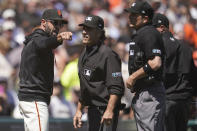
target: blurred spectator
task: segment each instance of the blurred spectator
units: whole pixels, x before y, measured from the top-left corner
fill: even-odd
[[[11,115],[11,110],[8,104],[7,103],[7,96],[5,92],[4,87],[0,85],[0,116],[7,116]]]
[[[22,11],[20,15],[21,26],[26,29],[31,28],[32,28],[39,25],[40,21],[41,13],[39,13],[39,9],[37,8],[38,6],[38,1],[34,0],[29,0],[29,2],[27,2],[26,7],[23,13]]]
[[[74,115],[76,108],[75,110],[76,106],[66,100],[63,95],[62,92],[62,87],[60,83],[61,82],[54,82],[53,93],[49,107],[50,113],[51,113],[51,117],[58,118],[72,118]]]
[[[21,58],[21,54],[23,47],[24,46],[20,46],[18,47],[13,49],[8,53],[6,59],[7,57],[7,59],[13,68],[17,69],[19,66]]]
[[[14,21],[4,21],[2,27],[2,36],[5,37],[8,41],[11,49],[13,49],[19,46],[19,42],[18,44],[14,39],[14,30],[16,27],[16,25]]]
[[[61,82],[64,88],[64,93],[66,100],[67,100],[71,101],[72,99],[72,95],[75,95],[76,92],[79,92],[80,82],[79,84],[78,69],[78,59],[81,52],[83,48],[82,47],[84,46],[80,45],[71,45],[73,46],[68,46],[67,48],[67,52],[69,56],[69,63],[66,65],[61,77]]]
[[[120,14],[123,10],[123,5],[122,1],[124,0],[108,0],[109,6],[110,11],[114,13],[115,14]]]
[[[16,11],[12,9],[5,9],[7,10],[3,11],[2,16],[4,24],[6,21],[12,21],[8,23],[6,23],[7,28],[8,27],[10,28],[5,30],[12,30],[13,34],[12,32],[12,39],[13,39],[18,43],[15,45],[11,45],[11,47],[12,47],[18,46],[18,44],[22,44],[24,40],[24,36],[25,38],[24,34],[23,29],[18,26],[15,25],[17,24],[16,21],[17,23],[16,18]],[[8,26],[9,25],[11,26]]]
[[[1,0],[1,4],[0,5],[1,5],[1,9],[8,9],[6,8],[19,9],[17,8],[21,5],[19,4],[25,4],[21,2],[24,0]]]
[[[60,80],[60,78],[64,70],[64,68],[66,64],[66,63],[68,60],[68,56],[67,51],[63,45],[61,46],[59,46],[55,51],[54,49],[55,59],[55,73],[54,78],[56,81]]]
[[[8,80],[7,82],[8,79],[3,77],[0,77],[0,115],[3,116],[1,115],[6,116],[11,116],[11,114],[15,106],[15,103],[14,98],[11,92],[8,88],[8,82],[7,84]]]
[[[0,39],[0,77],[4,77],[7,78],[11,77],[13,70],[13,69],[10,64],[7,60],[5,56],[7,52],[8,51],[10,46],[9,43],[6,38],[5,38],[1,36]]]
[[[192,19],[191,18],[189,22],[184,25],[184,35],[185,33],[184,37],[185,41],[190,45],[193,47],[197,48],[197,31],[195,29],[196,20]]]
[[[163,3],[159,0],[152,0],[150,1],[153,8],[156,12],[161,12],[160,8],[162,4]]]
[[[191,3],[189,5],[189,10],[192,18],[196,20],[197,20],[197,1],[195,0],[191,0]]]
[[[5,20],[9,21],[9,20],[13,21],[15,19],[16,13],[13,9],[6,9],[2,14],[2,18]]]

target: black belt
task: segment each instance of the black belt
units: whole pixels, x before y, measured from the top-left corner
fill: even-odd
[[[96,109],[95,108],[99,110],[106,110],[107,106],[89,106],[88,108],[92,109]],[[116,106],[115,109],[122,110],[125,108],[126,104],[122,103],[122,104]]]
[[[135,87],[131,89],[131,91],[132,93],[137,92],[141,92],[143,89],[148,88],[151,86],[155,86],[160,85],[162,81],[161,80],[153,79],[155,80],[147,81],[143,81],[143,79],[141,83],[140,81],[140,85],[138,84],[137,86],[133,86]]]

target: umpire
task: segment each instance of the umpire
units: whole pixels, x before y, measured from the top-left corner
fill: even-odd
[[[166,89],[166,102],[165,123],[165,130],[168,131],[187,131],[187,124],[189,116],[189,107],[192,95],[192,88],[189,81],[190,81],[191,68],[193,63],[192,60],[192,50],[185,44],[173,37],[172,33],[169,30],[169,22],[166,16],[165,16],[161,14],[155,14],[153,20],[153,24],[156,28],[156,29],[162,33],[163,40],[166,53],[165,57],[164,72],[164,85]]]
[[[89,131],[116,131],[118,121],[120,102],[120,100],[124,92],[124,85],[121,73],[121,61],[119,57],[116,53],[112,51],[112,49],[103,44],[105,38],[104,23],[103,19],[101,17],[93,15],[88,15],[83,23],[78,25],[83,27],[83,33],[82,31],[83,39],[83,43],[86,47],[80,56],[78,65],[79,69],[80,86],[81,96],[78,105],[76,113],[73,119],[73,124],[76,129],[82,126],[81,119],[82,114],[82,110],[84,106],[88,106],[88,121]]]
[[[136,34],[133,35],[130,43],[129,56],[129,73],[130,75],[126,83],[127,87],[131,89],[131,91],[135,93],[135,95],[132,101],[132,107],[133,109],[138,131],[163,131],[165,106],[165,91],[162,80],[162,62],[164,53],[164,49],[161,35],[152,25],[153,10],[151,6],[147,2],[138,0],[132,4],[130,8],[124,10],[129,13],[129,17],[130,27],[136,29]]]
[[[48,117],[49,115],[48,110],[48,106],[50,102],[50,97],[53,91],[54,67],[54,58],[53,49],[61,45],[63,40],[70,40],[72,36],[72,32],[63,32],[59,33],[59,29],[62,27],[63,23],[68,23],[63,18],[60,10],[51,9],[47,9],[43,13],[40,26],[39,26],[29,35],[26,38],[21,56],[21,60],[19,76],[20,80],[20,87],[18,95],[19,101],[19,108],[24,118],[25,131],[48,131]]]

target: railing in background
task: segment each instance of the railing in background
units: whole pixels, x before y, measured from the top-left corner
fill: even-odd
[[[87,124],[85,121],[82,128],[76,130],[73,128],[72,119],[56,119],[50,118],[49,123],[49,131],[87,131]],[[0,117],[0,131],[24,131],[23,119],[15,119],[8,117]],[[119,121],[118,128],[118,130],[116,131],[136,131],[135,121],[131,120],[127,121]]]
[[[85,121],[82,128],[80,129],[75,130],[73,127],[72,123],[72,119],[56,119],[50,118],[49,127],[49,131],[86,131],[87,129],[87,124]],[[0,131],[24,131],[23,119],[15,119],[8,117],[0,117]],[[137,131],[136,127],[135,122],[134,120],[128,120],[124,121],[120,120],[118,124],[118,128],[117,131]],[[188,123],[188,131],[197,131],[197,119],[195,120],[190,120]]]

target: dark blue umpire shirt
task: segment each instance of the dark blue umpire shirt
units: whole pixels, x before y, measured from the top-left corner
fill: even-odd
[[[121,61],[119,57],[112,49],[107,46],[103,44],[97,44],[99,45],[94,45],[90,47],[86,47],[80,56],[78,65],[79,69],[80,86],[81,90],[80,102],[84,105],[87,106],[92,106],[105,107],[107,106],[110,95],[110,94],[114,94],[119,96],[121,97],[124,93],[124,85],[121,72]]]
[[[154,59],[155,56],[160,56],[163,62],[164,52],[164,47],[161,35],[151,24],[148,24],[138,30],[137,31],[132,37],[132,41],[129,43],[130,47],[129,54],[129,67],[128,65],[130,75],[142,67],[150,60]],[[158,70],[153,72],[152,74],[148,75],[144,78],[138,79],[135,84],[134,87],[134,92],[137,90],[143,89],[143,88],[151,85],[156,81],[161,81],[162,79],[162,65]]]

